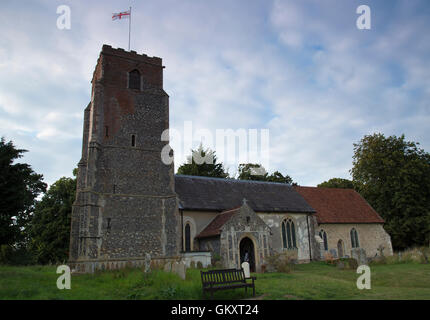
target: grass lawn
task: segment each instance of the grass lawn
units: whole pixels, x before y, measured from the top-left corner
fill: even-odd
[[[137,269],[109,271],[100,272],[95,274],[72,275],[71,290],[59,290],[56,286],[57,275],[55,266],[28,266],[24,267],[0,266],[0,299],[185,299],[203,299],[200,278],[199,270],[191,269],[187,270],[187,280],[183,281],[177,275],[157,270],[147,274]],[[430,299],[430,264],[405,263],[371,266],[371,290],[357,290],[356,282],[359,275],[353,270],[340,270],[333,266],[320,262],[314,262],[309,264],[296,265],[290,274],[276,273],[256,274],[256,296],[262,299]],[[251,298],[251,289],[246,296],[243,288],[218,292],[213,297],[220,299],[236,299]]]

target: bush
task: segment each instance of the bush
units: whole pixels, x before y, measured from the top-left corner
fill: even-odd
[[[332,265],[336,265],[337,263],[337,259],[335,259],[331,253],[327,252],[324,255],[325,262],[328,264]]]
[[[214,265],[219,261],[221,261],[221,256],[217,253],[212,252],[211,264]]]
[[[0,264],[17,265],[30,265],[35,263],[35,260],[33,255],[25,248],[20,248],[16,249],[9,245],[1,245],[0,248]]]
[[[202,269],[203,267],[203,266],[202,262],[198,261],[197,264],[197,269]]]
[[[296,258],[295,260],[294,255],[288,252],[284,252],[282,253],[277,253],[268,257],[266,257],[266,270],[269,272],[274,272],[289,273],[293,270],[293,266],[296,262]]]
[[[371,259],[371,265],[380,264],[386,264],[409,263],[421,263],[425,264],[429,263],[430,257],[430,247],[418,247],[416,248],[412,248],[399,252],[395,253],[391,256],[379,256]]]
[[[10,264],[11,262],[13,251],[12,247],[8,245],[1,245],[0,248],[0,264]]]

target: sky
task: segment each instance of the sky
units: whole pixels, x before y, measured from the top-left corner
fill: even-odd
[[[364,136],[379,132],[387,136],[405,134],[406,140],[418,142],[425,151],[430,151],[430,1],[334,0],[256,0],[236,1],[184,0],[108,1],[2,0],[0,4],[0,134],[19,148],[29,150],[20,161],[26,162],[50,184],[63,176],[71,176],[81,156],[83,112],[91,97],[91,77],[103,44],[128,49],[128,20],[112,21],[112,13],[132,9],[131,49],[152,56],[162,57],[164,66],[164,88],[170,97],[170,127],[182,131],[185,122],[191,121],[194,129],[205,129],[214,133],[218,129],[247,129],[268,130],[270,139],[270,172],[277,170],[290,176],[301,185],[314,186],[333,177],[350,178],[354,143],[358,143]],[[356,11],[361,4],[370,7],[371,29],[358,29],[356,23],[360,15]],[[70,6],[70,29],[59,29],[57,8],[60,4]],[[181,145],[172,143],[176,168],[184,162],[189,151]],[[236,172],[238,163],[226,161],[225,165],[233,176]],[[250,162],[259,161],[251,157]]]

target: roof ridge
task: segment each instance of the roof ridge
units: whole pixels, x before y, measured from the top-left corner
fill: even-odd
[[[318,189],[324,189],[341,190],[347,190],[351,191],[351,190],[358,193],[355,189],[351,188],[338,188],[326,187],[310,186],[293,186],[296,188],[301,188]]]
[[[235,207],[231,209],[230,209],[220,212],[217,216],[221,215],[222,214],[228,213],[232,211],[235,211],[241,208],[242,206],[243,205]]]
[[[197,176],[189,175],[175,174],[175,177],[186,178],[194,179],[192,178],[207,180],[214,180],[231,182],[238,183],[256,183],[269,184],[284,185],[290,187],[292,187],[292,185],[287,183],[277,182],[266,181],[256,180],[244,180],[232,178],[221,178],[217,177]]]

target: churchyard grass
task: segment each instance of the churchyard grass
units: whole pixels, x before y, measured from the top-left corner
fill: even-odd
[[[0,266],[0,299],[203,299],[201,286],[200,273],[199,269],[187,269],[187,278],[184,282],[175,274],[157,270],[144,274],[140,269],[130,269],[99,272],[91,274],[72,275],[71,290],[59,290],[56,286],[57,276],[55,266],[26,266],[22,267],[8,266]],[[291,273],[274,273],[256,274],[256,299],[263,299],[425,299],[430,299],[430,264],[410,263],[383,264],[371,266],[371,290],[359,290],[356,286],[356,282],[359,275],[354,270],[346,269],[341,270],[334,266],[319,261],[308,264],[295,265]],[[214,294],[214,299],[237,299],[252,298],[252,290],[248,290],[248,295],[243,288],[218,292]]]

